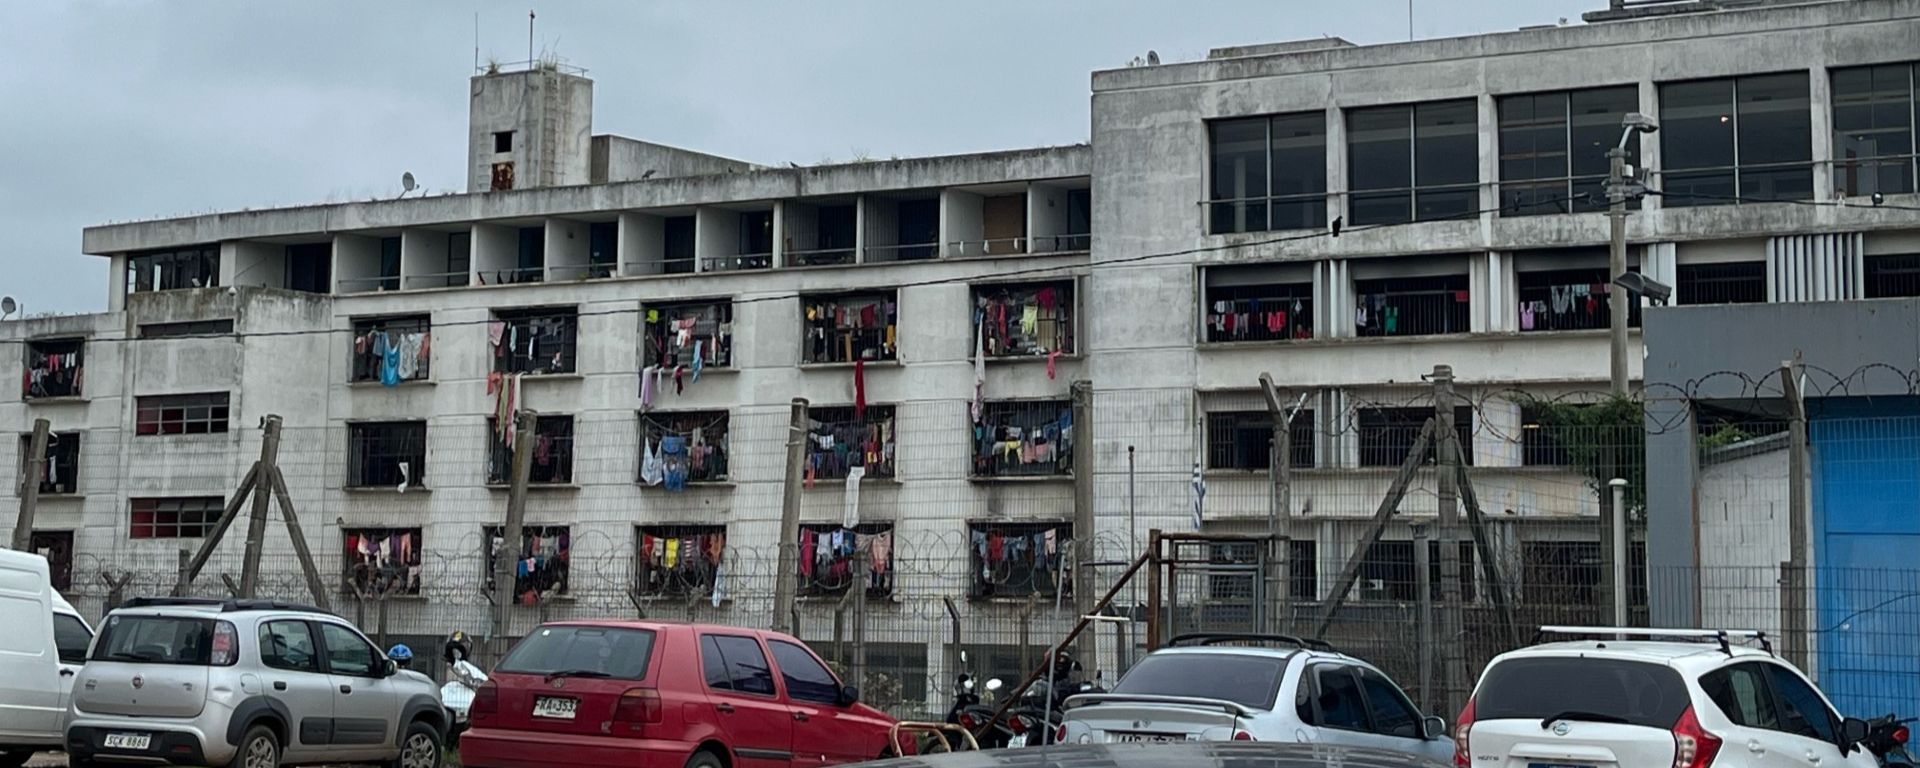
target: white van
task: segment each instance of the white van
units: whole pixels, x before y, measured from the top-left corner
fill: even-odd
[[[0,629],[0,707],[0,768],[18,768],[37,751],[58,750],[63,744],[64,721],[73,680],[84,660],[94,632],[66,600],[51,587],[47,560],[36,554],[0,549]]]

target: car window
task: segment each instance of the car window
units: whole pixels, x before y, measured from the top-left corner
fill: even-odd
[[[214,623],[211,619],[144,615],[109,615],[101,631],[100,642],[95,643],[89,658],[94,661],[207,665],[210,659]]]
[[[806,650],[794,644],[777,640],[770,640],[769,644],[775,660],[779,665],[790,699],[832,704],[839,703],[839,684],[832,674]]]
[[[295,620],[262,622],[259,632],[259,645],[262,662],[268,667],[292,671],[321,672],[320,661],[316,652],[311,629],[307,622]]]
[[[1252,708],[1267,709],[1273,706],[1287,662],[1285,657],[1256,656],[1243,653],[1182,653],[1150,654],[1127,672],[1113,689],[1114,693],[1196,697],[1228,700]]]
[[[776,693],[771,670],[758,642],[754,638],[734,635],[708,635],[705,639],[712,641],[726,665],[727,684],[723,689],[739,692],[771,696]]]
[[[656,633],[651,630],[609,627],[560,625],[540,627],[519,642],[498,667],[503,671],[542,675],[562,671],[595,673],[616,679],[641,680],[647,676]]]
[[[1488,669],[1474,695],[1476,720],[1522,719],[1536,721],[1569,711],[1619,718],[1623,723],[1667,730],[1692,703],[1687,686],[1676,670],[1661,664],[1626,660],[1562,656],[1525,656],[1498,662]]]
[[[1383,676],[1370,670],[1362,670],[1360,676],[1374,730],[1381,734],[1404,738],[1421,738],[1419,716],[1411,703],[1400,689]]]
[[[1780,731],[1816,739],[1829,743],[1835,743],[1837,730],[1836,717],[1813,687],[1793,671],[1775,664],[1763,664],[1771,675],[1774,689],[1779,695]]]
[[[1317,725],[1334,728],[1357,730],[1369,730],[1364,700],[1350,668],[1338,666],[1325,665],[1316,668],[1316,708],[1319,714]]]
[[[376,657],[372,647],[356,633],[342,626],[324,622],[319,624],[322,637],[326,645],[329,669],[333,674],[368,677],[374,674]]]
[[[81,620],[74,616],[63,614],[54,614],[53,623],[55,642],[59,658],[62,663],[78,665],[84,664],[92,638],[92,634]]]
[[[732,690],[731,680],[726,661],[718,645],[717,638],[711,635],[702,635],[701,640],[701,656],[704,676],[708,688],[718,690]]]
[[[1702,688],[1725,716],[1736,725],[1747,727],[1778,730],[1780,724],[1765,670],[1761,665],[1749,662],[1735,665],[1704,675],[1701,679]]]

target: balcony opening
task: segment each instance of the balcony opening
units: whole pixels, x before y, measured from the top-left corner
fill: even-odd
[[[1074,354],[1076,350],[1074,284],[1070,281],[1042,283],[975,286],[973,320],[982,353],[991,358],[1046,357],[1055,354]]]
[[[380,250],[378,290],[399,290],[402,258],[402,238],[398,236],[382,237],[379,242]]]
[[[348,424],[348,485],[357,488],[392,488],[402,490],[426,487],[427,425],[425,421],[393,421],[389,422],[357,422]]]
[[[688,215],[667,217],[663,222],[663,271],[667,274],[690,274],[696,271],[696,217]]]
[[[1352,281],[1358,299],[1355,320],[1356,335],[1396,337],[1464,333],[1471,331],[1469,277],[1463,274],[1415,277],[1401,277]]]
[[[687,483],[719,483],[729,480],[729,413],[725,411],[695,411],[674,413],[647,413],[640,416],[642,460],[639,481],[648,485],[666,484],[671,490]]]
[[[1374,541],[1363,559],[1358,582],[1360,601],[1378,601],[1411,602],[1418,597],[1414,555],[1414,541]],[[1471,602],[1475,597],[1474,586],[1475,554],[1473,541],[1455,542],[1458,548],[1460,596],[1463,600]],[[1429,585],[1432,599],[1438,600],[1442,597],[1439,541],[1429,541]]]
[[[468,231],[447,233],[446,238],[446,250],[447,256],[442,273],[446,287],[469,285],[472,266],[472,233]]]
[[[939,247],[939,200],[937,194],[869,195],[866,200],[865,245],[864,262],[873,263],[932,259],[936,257]]]
[[[397,290],[401,285],[402,238],[397,234],[390,236],[343,235],[336,236],[333,247],[338,267],[336,277],[338,293],[360,293]]]
[[[1267,471],[1270,467],[1274,435],[1273,420],[1267,410],[1253,411],[1223,411],[1207,413],[1208,469],[1225,470]],[[1301,409],[1294,414],[1289,435],[1289,461],[1292,468],[1312,468],[1315,464],[1316,430],[1313,409]]]
[[[230,394],[225,392],[173,395],[144,396],[136,398],[136,434],[142,436],[212,434],[226,433],[229,429]]]
[[[1062,596],[1072,595],[1073,568],[1063,566],[1069,560],[1073,539],[1072,525],[1065,523],[970,523],[968,527],[972,582],[969,597],[973,599],[1037,596],[1053,597],[1057,589]]]
[[[1073,470],[1073,425],[1070,402],[1065,400],[1009,401],[984,403],[980,417],[973,427],[974,450],[972,473],[975,478],[1070,476]]]
[[[589,223],[589,241],[588,278],[607,278],[617,274],[619,227],[618,221]]]
[[[893,523],[868,522],[849,529],[837,524],[805,524],[800,527],[798,574],[799,591],[801,595],[818,596],[840,595],[857,585],[866,590],[869,597],[884,598],[892,593],[894,584],[893,551]],[[867,552],[867,561],[863,568],[857,557],[861,551]]]
[[[285,287],[289,290],[322,294],[333,292],[333,286],[331,281],[333,249],[330,242],[293,244],[285,246],[284,258],[285,266]]]
[[[688,599],[712,595],[716,574],[726,555],[726,530],[724,525],[673,525],[669,526],[640,526],[635,529],[636,557],[635,589],[642,596]]]
[[[1517,272],[1519,329],[1523,332],[1608,329],[1611,323],[1611,302],[1618,290],[1611,283],[1607,267]],[[1623,297],[1629,304],[1629,326],[1639,327],[1641,317],[1641,304],[1629,295]]]
[[[644,314],[643,337],[643,366],[670,369],[680,367],[691,369],[698,365],[703,368],[728,368],[732,366],[732,302],[722,301],[678,303],[647,307]]]
[[[78,493],[78,479],[82,433],[76,432],[51,432],[48,436],[45,452],[45,464],[38,478],[40,495],[68,495]],[[20,442],[21,476],[30,481],[34,479],[29,473],[32,434],[22,435]]]
[[[743,210],[716,206],[701,207],[696,212],[699,271],[708,272],[766,269],[772,266],[774,246],[773,211],[769,203],[767,207]]]
[[[1028,253],[1028,197],[1025,185],[1017,184],[994,185],[947,189],[942,194],[947,241],[942,245],[948,255],[958,257],[998,256]]]
[[[846,479],[853,467],[865,467],[864,478],[892,478],[895,472],[895,411],[892,405],[868,405],[860,415],[851,407],[811,408],[805,476],[809,489],[816,481]]]
[[[857,207],[853,199],[822,199],[816,200],[788,201],[784,206],[783,252],[788,266],[829,266],[856,263]]]
[[[1896,255],[1868,256],[1865,263],[1865,285],[1867,298],[1912,297],[1920,296],[1920,254],[1902,254]]]
[[[33,340],[26,343],[24,388],[23,396],[28,399],[79,397],[83,395],[85,360],[85,339],[78,338]]]
[[[220,285],[221,256],[218,244],[210,244],[128,254],[127,293],[216,287]]]
[[[897,353],[897,306],[894,292],[802,296],[804,332],[802,364],[873,362],[895,360]]]
[[[1030,235],[1029,252],[1036,254],[1082,252],[1091,249],[1091,193],[1086,179],[1055,182],[1036,182],[1029,185],[1027,193],[1030,199],[1028,227]]]
[[[1681,264],[1677,266],[1677,283],[1675,287],[1678,305],[1749,303],[1762,303],[1767,300],[1766,281],[1766,263],[1761,261],[1696,264]]]
[[[493,357],[492,371],[502,373],[522,373],[538,375],[575,373],[578,323],[578,310],[572,307],[505,309],[494,311],[494,320],[488,324],[488,335]]]
[[[497,282],[502,283],[535,283],[544,281],[546,264],[545,226],[528,226],[516,228],[516,259],[514,268],[502,276]]]
[[[224,509],[224,500],[217,496],[203,497],[138,497],[129,499],[130,511],[129,537],[133,539],[157,539],[202,538],[213,529]]]
[[[1305,265],[1261,265],[1233,268],[1208,268],[1205,272],[1205,300],[1202,338],[1208,343],[1310,339],[1314,336],[1314,288],[1310,271]]]
[[[470,228],[454,231],[420,229],[407,231],[402,237],[404,256],[401,265],[401,285],[408,289],[428,289],[465,286],[471,284],[473,268],[473,232]]]
[[[523,605],[536,605],[548,595],[566,595],[570,585],[571,541],[570,527],[562,525],[529,525],[523,527],[520,545],[516,549],[505,546],[505,530],[500,526],[487,526],[482,530],[488,542],[488,559],[482,563],[485,568],[484,583],[489,594],[494,588],[495,563],[504,557],[513,557],[515,561],[509,565],[515,575],[513,592],[515,601]]]
[[[1365,407],[1358,410],[1357,415],[1359,462],[1362,467],[1397,467],[1407,459],[1427,419],[1433,416],[1433,409],[1420,407]],[[1470,406],[1457,406],[1454,415],[1454,427],[1462,463],[1471,465],[1473,461],[1474,408]],[[1430,440],[1424,464],[1435,464],[1439,452],[1438,443]]]
[[[535,433],[529,441],[534,452],[530,462],[529,482],[533,484],[554,485],[565,485],[573,482],[574,418],[569,415],[539,415],[536,420]],[[488,420],[489,434],[489,458],[487,466],[487,484],[498,486],[510,485],[512,481],[513,440],[502,428],[497,418],[489,416]]]
[[[342,575],[346,589],[352,593],[379,595],[420,595],[423,566],[423,540],[421,528],[363,528],[342,528],[344,571]]]
[[[425,314],[387,317],[357,318],[353,322],[351,374],[353,382],[376,382],[392,386],[407,381],[425,381],[430,379],[431,337],[431,318]]]

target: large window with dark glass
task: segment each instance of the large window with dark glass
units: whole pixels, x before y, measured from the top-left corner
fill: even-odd
[[[1915,188],[1915,66],[1909,63],[1834,70],[1831,77],[1834,172],[1836,194],[1849,197],[1913,192]]]
[[[1210,231],[1215,234],[1286,229],[1320,228],[1326,224],[1326,115],[1320,111],[1276,116],[1213,121],[1209,123],[1211,176],[1210,195]]]
[[[1742,303],[1760,303],[1766,301],[1766,264],[1763,260],[1719,263],[1681,264],[1677,266],[1677,282],[1675,288],[1678,303],[1684,305]]]
[[[1270,467],[1274,434],[1274,422],[1268,410],[1252,411],[1220,411],[1207,414],[1208,469],[1267,471]],[[1314,412],[1310,409],[1302,409],[1294,414],[1290,424],[1288,453],[1291,468],[1309,468],[1314,466],[1316,437]]]
[[[392,487],[402,489],[424,487],[427,449],[427,426],[425,421],[393,421],[389,422],[357,422],[348,424],[349,447],[348,458],[348,487]]]
[[[1774,200],[1804,200],[1812,198],[1811,123],[1807,72],[1793,72],[1725,79],[1673,83],[1661,85],[1660,137],[1664,169],[1658,183],[1664,206],[1676,207]]]
[[[1867,298],[1913,297],[1920,296],[1920,254],[1874,255],[1865,260],[1865,292]]]
[[[1624,115],[1638,110],[1638,90],[1632,85],[1574,91],[1505,96],[1498,99],[1500,198],[1502,215],[1516,215],[1604,210],[1608,205],[1604,185],[1611,166],[1606,153],[1618,144]],[[1628,142],[1626,163],[1638,165],[1639,141]]]
[[[214,287],[219,286],[220,260],[219,247],[212,244],[130,254],[128,258],[127,293]]]
[[[1478,174],[1477,106],[1471,98],[1451,101],[1354,109],[1347,113],[1350,194],[1347,215],[1350,224],[1384,224],[1447,219],[1471,215],[1476,209]]]

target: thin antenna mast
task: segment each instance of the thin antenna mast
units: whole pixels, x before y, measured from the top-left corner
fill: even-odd
[[[1414,28],[1414,0],[1408,0],[1408,28],[1409,42],[1413,41],[1415,37]]]
[[[530,64],[534,61],[534,23],[536,17],[534,11],[530,9],[529,14],[529,49],[528,60]]]
[[[478,13],[475,12],[473,18],[473,39],[474,43],[473,54],[473,66],[475,72],[479,71],[479,36]]]

